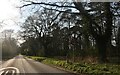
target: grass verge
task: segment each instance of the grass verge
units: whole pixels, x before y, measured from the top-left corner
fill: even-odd
[[[110,64],[94,64],[90,63],[92,64],[88,63],[73,63],[69,62],[68,64],[65,60],[60,60],[52,58],[41,57],[29,56],[28,57],[30,58],[37,61],[47,64],[56,66],[62,68],[64,68],[64,70],[68,70],[72,72],[81,74],[94,75],[120,75],[120,65]]]

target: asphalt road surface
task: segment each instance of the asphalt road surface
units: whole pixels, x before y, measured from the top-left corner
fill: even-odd
[[[72,74],[67,72],[56,68],[54,67],[49,66],[39,62],[33,60],[25,57],[21,55],[19,55],[15,57],[14,58],[7,61],[1,64],[0,65],[0,75],[18,75],[16,74],[21,75],[74,75]]]

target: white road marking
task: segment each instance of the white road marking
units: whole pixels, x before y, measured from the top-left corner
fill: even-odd
[[[15,71],[17,75],[19,75],[20,72],[18,68],[15,67],[6,67],[6,68],[2,68],[2,69],[0,69],[0,75],[3,74],[5,72],[5,75],[8,73],[9,73],[9,70],[12,70],[12,75],[14,75],[15,74]],[[6,70],[7,70],[7,71]],[[6,72],[5,71],[6,71]]]
[[[5,75],[6,75],[10,72],[9,71],[8,69],[5,73]]]
[[[16,74],[15,73],[14,69],[13,71],[12,69],[12,75]]]
[[[2,71],[1,70],[0,75],[3,74],[4,71]]]

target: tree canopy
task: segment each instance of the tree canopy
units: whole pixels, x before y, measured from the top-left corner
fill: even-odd
[[[22,5],[21,8],[32,5],[38,6],[38,4],[41,8],[32,15],[28,17],[24,23],[21,27],[23,28],[22,34],[21,36],[25,38],[26,42],[22,43],[27,45],[22,45],[23,48],[28,50],[29,52],[33,51],[36,53],[32,55],[36,55],[53,56],[72,56],[73,58],[76,56],[80,56],[89,55],[96,56],[98,55],[100,62],[105,62],[109,60],[106,58],[115,55],[119,58],[119,54],[116,54],[119,49],[119,22],[120,16],[119,12],[120,12],[119,2],[89,2],[89,3],[73,1],[74,2],[49,2],[51,3],[28,1],[28,4]],[[114,48],[114,55],[112,52],[112,48]]]

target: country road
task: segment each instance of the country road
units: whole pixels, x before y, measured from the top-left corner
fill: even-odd
[[[25,57],[21,55],[19,55],[13,58],[14,59],[9,59],[9,60],[5,62],[0,65],[0,71],[1,69],[0,74],[1,75],[10,75],[10,74],[12,75],[16,75],[15,72],[21,75],[31,75],[29,74],[34,75],[74,75],[72,74],[67,72],[53,67],[49,66],[39,62],[33,60]],[[16,70],[13,70],[14,69]],[[14,74],[11,74],[12,73]]]

